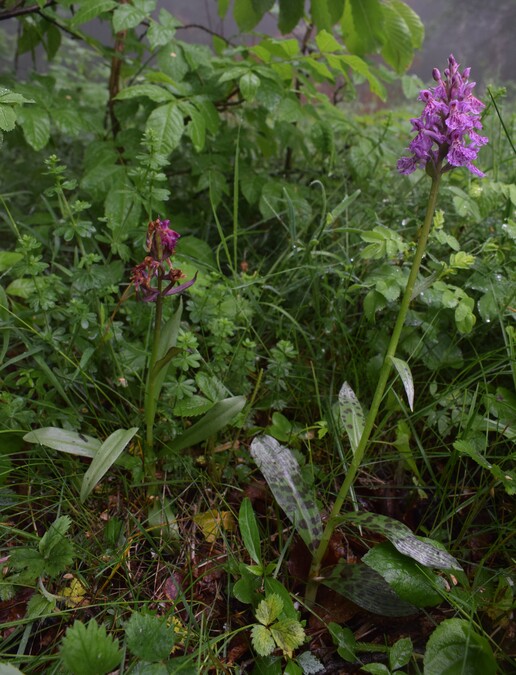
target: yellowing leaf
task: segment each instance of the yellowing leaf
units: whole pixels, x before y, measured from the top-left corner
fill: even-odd
[[[221,537],[224,531],[235,531],[236,523],[231,512],[225,511],[209,510],[209,511],[197,514],[194,518],[194,522],[199,526],[206,540],[210,543],[215,542],[217,538]]]
[[[82,583],[79,579],[74,578],[70,583],[70,585],[63,590],[62,594],[66,599],[66,606],[72,608],[80,606],[86,598],[86,589]]]

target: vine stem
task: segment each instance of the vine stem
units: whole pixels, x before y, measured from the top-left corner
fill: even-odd
[[[410,272],[399,310],[398,315],[382,365],[370,409],[365,421],[364,429],[343,483],[337,495],[320,543],[313,557],[305,597],[307,604],[312,605],[315,601],[322,561],[327,549],[339,515],[358,471],[362,463],[382,400],[385,392],[392,367],[392,359],[395,355],[404,325],[414,290],[422,260],[425,252],[436,206],[438,193],[441,177],[441,162],[435,168],[425,218],[419,233],[419,237]]]

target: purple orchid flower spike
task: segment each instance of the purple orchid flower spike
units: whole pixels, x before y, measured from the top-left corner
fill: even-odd
[[[483,127],[479,116],[485,105],[472,94],[476,82],[469,82],[470,69],[466,68],[461,74],[454,55],[450,55],[443,79],[439,70],[434,68],[432,74],[437,83],[435,87],[420,92],[419,99],[426,105],[420,117],[411,120],[416,135],[409,145],[410,157],[402,157],[397,164],[398,171],[403,174],[410,174],[418,168],[422,168],[432,175],[445,159],[446,161],[441,170],[443,173],[457,167],[465,166],[470,172],[479,177],[485,176],[472,162],[476,160],[479,149],[489,141],[477,132]]]
[[[185,276],[180,269],[174,268],[171,259],[175,251],[175,247],[181,235],[168,227],[171,221],[158,219],[150,222],[148,226],[146,241],[146,248],[148,253],[143,262],[137,265],[132,269],[131,278],[138,299],[144,302],[155,302],[159,297],[180,294],[196,282],[197,274],[187,282],[179,283]],[[167,287],[161,291],[163,282],[168,282]]]

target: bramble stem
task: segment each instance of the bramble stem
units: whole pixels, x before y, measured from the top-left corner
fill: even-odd
[[[436,206],[438,193],[441,177],[441,163],[436,166],[432,182],[425,218],[419,233],[418,243],[397,318],[385,356],[369,412],[366,418],[363,432],[342,485],[336,498],[318,548],[313,557],[305,598],[307,604],[314,604],[317,591],[317,578],[320,573],[322,561],[325,554],[335,527],[335,523],[363,460],[375,422],[387,385],[392,366],[392,359],[395,355],[408,311],[421,264],[426,248]]]

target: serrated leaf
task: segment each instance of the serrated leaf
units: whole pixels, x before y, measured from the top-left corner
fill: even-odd
[[[204,441],[215,434],[234,420],[244,407],[246,403],[246,399],[242,396],[227,398],[218,402],[195,424],[174,440],[169,446],[176,452],[195,445]]]
[[[200,527],[204,537],[208,543],[213,543],[218,539],[223,537],[224,532],[234,531],[236,527],[234,517],[230,511],[219,511],[215,509],[210,509],[209,511],[196,514],[193,519],[196,524]]]
[[[23,440],[30,443],[35,443],[46,446],[59,451],[79,456],[94,458],[96,454],[101,446],[101,442],[97,439],[87,435],[54,427],[44,427],[24,434]]]
[[[4,104],[0,103],[0,130],[6,131],[10,131],[14,129],[16,122],[16,113],[11,105]]]
[[[321,661],[313,654],[309,650],[296,656],[296,661],[302,669],[303,675],[314,675],[324,670],[325,668]]]
[[[397,10],[396,5],[389,3],[382,4],[382,11],[384,16],[383,27],[386,37],[384,45],[382,49],[382,55],[385,60],[397,73],[401,74],[406,71],[412,62],[413,56],[412,35],[403,17]]]
[[[206,136],[206,121],[203,113],[193,106],[190,106],[190,121],[187,127],[187,134],[191,139],[195,149],[197,152],[201,152],[204,148]]]
[[[167,626],[167,619],[153,615],[135,612],[131,616],[129,620],[125,625],[125,634],[127,646],[135,656],[142,660],[151,662],[160,661],[168,658],[175,642],[175,635],[174,626]]]
[[[254,624],[251,630],[251,637],[254,650],[258,653],[259,656],[267,656],[273,652],[276,646],[273,638],[269,629],[260,624]]]
[[[274,622],[279,616],[283,610],[284,604],[282,598],[277,594],[274,593],[269,595],[263,600],[260,602],[256,611],[256,619],[263,625],[268,626]]]
[[[414,399],[414,386],[412,374],[409,365],[403,360],[392,356],[390,358],[402,381],[409,405],[411,411],[413,411]]]
[[[392,671],[399,669],[407,665],[414,651],[412,640],[408,638],[402,638],[396,641],[389,650],[389,666]]]
[[[323,570],[324,579],[322,583],[364,609],[373,613],[385,616],[408,616],[417,613],[417,608],[400,598],[379,573],[364,564],[348,564],[341,560],[333,567],[328,570]]]
[[[303,626],[298,620],[286,618],[276,622],[270,628],[271,633],[278,647],[290,658],[292,658],[293,651],[302,645],[306,638]]]
[[[155,138],[158,152],[168,155],[178,146],[184,131],[184,122],[182,113],[176,103],[172,102],[155,108],[147,119],[146,130],[152,132]]]
[[[363,433],[365,421],[364,414],[361,405],[352,389],[347,382],[344,382],[339,392],[338,398],[341,421],[344,429],[348,437],[352,451],[355,453]]]
[[[380,574],[393,589],[400,598],[419,608],[435,606],[443,601],[444,584],[442,578],[429,570],[422,570],[414,560],[405,556],[395,549],[391,543],[385,542],[370,549],[362,558],[363,562]],[[441,593],[436,589],[441,588]]]
[[[306,545],[313,551],[317,549],[322,535],[322,521],[312,492],[306,485],[298,463],[289,448],[281,445],[271,436],[264,435],[253,439],[250,449],[253,458],[268,484],[277,502],[299,533]]]
[[[462,570],[462,568],[453,556],[427,541],[422,541],[415,536],[407,526],[396,520],[383,515],[371,513],[355,513],[346,514],[338,518],[338,522],[350,522],[358,526],[362,526],[385,536],[395,546],[397,550],[426,566],[441,569],[449,569]]]
[[[354,663],[356,660],[356,655],[357,641],[352,631],[348,627],[344,627],[334,622],[330,622],[328,626],[332,639],[337,648],[337,652],[341,658],[349,662]]]
[[[50,138],[50,119],[48,113],[44,110],[38,107],[33,107],[27,106],[18,111],[18,122],[22,128],[25,139],[34,150],[38,151],[44,148],[47,144]]]
[[[246,549],[252,559],[258,564],[262,564],[261,553],[261,543],[258,523],[250,499],[246,496],[242,502],[239,511],[239,529]]]
[[[344,40],[349,51],[359,55],[374,53],[383,41],[382,26],[383,20],[383,16],[381,4],[378,0],[348,0],[345,4],[345,8],[341,20],[342,32]]]
[[[93,489],[111,467],[137,432],[139,427],[134,427],[127,430],[123,429],[119,429],[112,433],[102,444],[95,455],[90,466],[84,475],[81,487],[80,497],[82,504],[87,498]]]
[[[391,4],[396,10],[398,14],[402,17],[406,24],[411,35],[413,49],[420,49],[422,46],[425,34],[425,30],[424,25],[416,12],[411,7],[401,0],[390,0]]]
[[[312,20],[318,30],[325,30],[330,31],[332,24],[331,16],[329,10],[327,0],[310,0],[310,11]]]
[[[489,643],[487,639],[475,632],[470,622],[462,619],[453,618],[445,620],[435,629],[427,643],[424,659],[424,675],[441,675],[445,673],[451,675],[495,675],[499,670]]]
[[[66,634],[61,644],[60,655],[66,667],[76,675],[105,675],[116,668],[122,659],[122,652],[118,646],[118,641],[107,635],[105,626],[97,624],[92,618],[87,625],[76,620],[73,625],[67,629]]]
[[[340,44],[331,33],[325,30],[321,30],[316,37],[316,42],[317,46],[322,53],[330,53],[343,50],[343,45]]]
[[[246,101],[251,102],[255,99],[256,93],[260,85],[260,78],[255,74],[251,72],[248,72],[241,76],[239,83],[239,87],[243,97]]]
[[[113,30],[116,33],[129,29],[134,28],[147,19],[149,13],[153,10],[155,3],[153,1],[148,8],[143,4],[140,6],[129,4],[120,4],[113,13],[112,20]]]
[[[70,22],[70,26],[74,28],[82,24],[92,20],[103,13],[111,10],[117,8],[118,4],[115,0],[83,0],[83,1]]]
[[[279,12],[278,27],[282,34],[290,33],[297,25],[304,15],[304,7],[305,3],[304,0],[279,0]]]
[[[39,542],[39,552],[42,558],[45,562],[45,573],[50,576],[55,576],[65,571],[68,567],[72,565],[74,557],[74,548],[73,544],[66,536],[67,532],[71,525],[71,520],[69,516],[61,516],[51,525]]]

